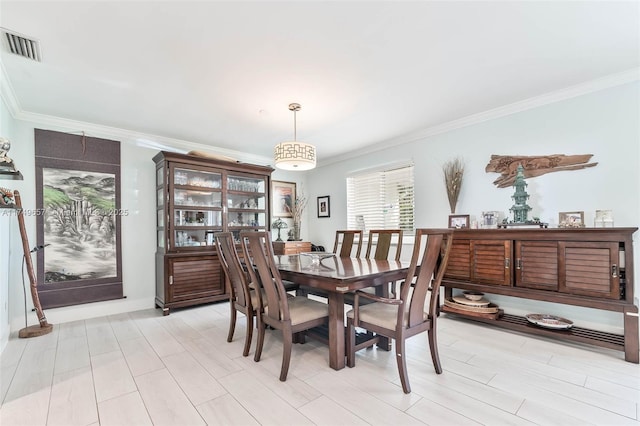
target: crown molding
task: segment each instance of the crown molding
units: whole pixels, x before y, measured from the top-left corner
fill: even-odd
[[[436,135],[449,132],[457,129],[491,120],[565,100],[640,80],[640,68],[636,68],[610,75],[597,79],[520,101],[444,123],[374,144],[366,148],[367,153],[372,153],[396,146],[414,142]],[[325,166],[363,155],[361,150],[356,152],[348,153],[328,158],[323,161],[319,161],[318,166]]]
[[[260,156],[249,153],[237,151],[189,141],[150,134],[74,120],[30,112],[20,112],[15,118],[19,120],[35,123],[71,133],[84,133],[89,136],[114,139],[137,146],[151,149],[185,153],[194,150],[209,152],[234,158],[239,161],[256,164],[271,165],[273,158]]]

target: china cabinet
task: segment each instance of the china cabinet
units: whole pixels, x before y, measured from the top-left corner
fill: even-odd
[[[623,351],[628,362],[639,363],[638,308],[635,304],[634,293],[633,244],[632,235],[638,228],[575,228],[555,229],[455,230],[453,246],[442,283],[445,299],[451,299],[454,289],[470,290],[484,293],[530,299],[622,313],[623,334],[616,334],[576,327],[566,330],[544,329],[531,324],[524,318],[506,313],[497,319],[478,316],[468,316],[473,320],[480,321],[509,329],[596,345]],[[441,311],[461,314],[450,311],[445,304]]]
[[[156,263],[156,305],[163,309],[166,316],[171,308],[180,307],[228,299],[224,275],[216,253],[214,237],[217,232],[231,231],[239,242],[239,231],[249,229],[266,230],[270,221],[270,196],[269,192],[272,168],[268,167],[220,160],[198,156],[173,153],[162,151],[153,158],[156,165],[156,225],[157,240]]]

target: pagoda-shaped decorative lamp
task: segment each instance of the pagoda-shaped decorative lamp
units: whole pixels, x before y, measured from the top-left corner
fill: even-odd
[[[526,203],[529,197],[529,196],[525,189],[527,185],[525,182],[523,165],[518,165],[514,186],[516,189],[512,199],[516,202],[510,209],[513,213],[513,223],[528,223],[528,213],[532,208]]]

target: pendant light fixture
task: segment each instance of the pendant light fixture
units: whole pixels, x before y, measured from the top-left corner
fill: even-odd
[[[275,166],[280,169],[286,170],[301,171],[313,169],[316,165],[316,151],[315,146],[302,142],[297,141],[296,126],[296,113],[301,109],[301,105],[297,103],[291,103],[288,109],[294,113],[294,137],[293,141],[282,142],[275,146],[274,154],[275,160]]]

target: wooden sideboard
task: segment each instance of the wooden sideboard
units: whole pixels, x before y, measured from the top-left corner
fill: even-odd
[[[442,284],[445,298],[451,298],[455,289],[472,290],[486,293],[597,309],[622,313],[625,334],[621,335],[573,326],[567,330],[546,329],[529,323],[525,318],[505,313],[498,320],[468,315],[469,319],[528,333],[581,342],[623,351],[628,362],[639,363],[639,344],[638,307],[634,305],[633,233],[639,228],[581,228],[577,229],[540,229],[456,230],[451,254]],[[445,305],[440,310],[447,312]]]
[[[273,244],[274,254],[279,255],[292,255],[311,251],[311,243],[302,241],[274,241]]]

